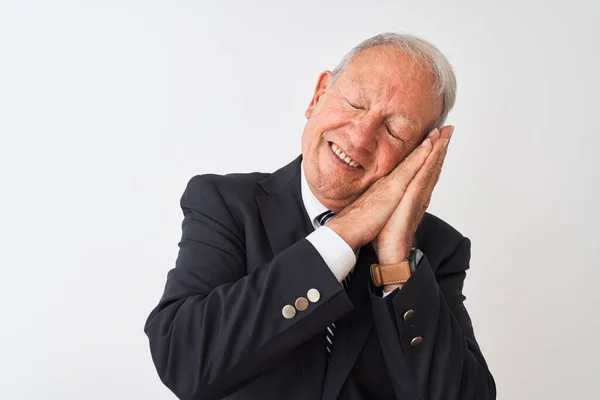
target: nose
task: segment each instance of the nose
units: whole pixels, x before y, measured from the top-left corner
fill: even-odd
[[[372,152],[374,151],[377,145],[377,136],[379,132],[378,126],[379,124],[375,118],[371,118],[363,117],[354,121],[354,123],[349,132],[351,142],[354,147]]]

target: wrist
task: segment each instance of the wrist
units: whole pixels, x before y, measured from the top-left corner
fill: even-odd
[[[393,284],[391,285],[385,285],[383,286],[383,290],[386,294],[387,293],[391,292],[397,288],[402,288],[403,286],[403,284]]]
[[[378,259],[380,264],[392,264],[399,263],[403,261],[407,260],[411,253],[412,246],[404,244],[397,244],[400,243],[408,243],[404,241],[400,241],[393,244],[380,244],[377,253]]]
[[[379,264],[396,264],[406,260],[408,257],[408,255],[402,252],[398,252],[394,253],[382,254],[381,258],[378,255]],[[391,284],[383,286],[383,291],[388,293],[398,288],[402,288],[404,284],[402,282],[397,284]]]
[[[336,234],[342,238],[352,249],[356,253],[359,248],[362,247],[362,242],[361,244],[359,238],[352,234],[352,229],[346,229],[343,224],[339,223],[339,221],[334,218],[325,225],[333,230]]]
[[[408,258],[408,252],[400,251],[380,251],[378,258],[379,264],[395,264],[404,261]]]
[[[398,281],[402,283],[391,283],[383,286],[383,291],[388,294],[396,289],[402,288],[404,284],[415,271],[416,269],[416,265],[420,258],[419,253],[422,255],[420,251],[413,247],[409,252],[394,252],[384,253],[379,259],[380,264],[403,264],[405,269],[400,271],[406,276],[400,281],[402,275],[392,278]],[[405,271],[408,263],[409,272]],[[386,268],[397,268],[394,266],[390,266]],[[389,277],[389,270],[388,275]]]

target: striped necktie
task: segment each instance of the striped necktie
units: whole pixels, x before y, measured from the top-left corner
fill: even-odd
[[[326,330],[326,344],[327,358],[328,362],[331,353],[336,326],[335,323],[331,323]],[[328,210],[317,217],[318,222],[322,226],[326,224],[335,214],[333,211]],[[351,270],[342,283],[343,287],[347,290],[351,281],[351,277],[353,270]]]

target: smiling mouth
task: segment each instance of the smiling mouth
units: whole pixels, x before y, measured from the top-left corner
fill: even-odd
[[[353,160],[343,152],[341,148],[333,142],[329,142],[329,145],[332,151],[336,154],[338,158],[350,166],[354,168],[362,168],[362,166]]]

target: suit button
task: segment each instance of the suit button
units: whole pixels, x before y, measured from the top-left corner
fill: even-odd
[[[318,290],[313,288],[307,292],[307,296],[310,301],[314,303],[316,303],[320,298],[320,294]]]
[[[287,319],[291,319],[292,318],[296,315],[296,311],[295,308],[290,305],[285,305],[282,310],[282,312],[283,316]]]
[[[422,343],[423,342],[423,338],[420,336],[418,336],[414,338],[410,341],[411,346],[416,346]]]
[[[408,321],[414,314],[414,310],[410,309],[406,311],[403,317],[404,321]]]
[[[308,300],[307,299],[303,297],[299,297],[295,302],[295,306],[297,310],[301,311],[305,311],[308,308],[309,304]]]

